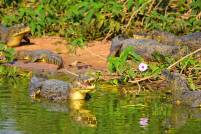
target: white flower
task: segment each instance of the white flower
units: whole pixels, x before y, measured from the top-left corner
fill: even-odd
[[[139,68],[140,71],[143,72],[147,70],[148,69],[148,65],[144,63],[140,63],[138,68]]]
[[[140,118],[140,119],[139,123],[141,127],[146,127],[148,125],[149,119],[145,117],[146,118]]]

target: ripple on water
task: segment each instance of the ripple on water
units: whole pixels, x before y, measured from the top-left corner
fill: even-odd
[[[0,130],[0,134],[25,134],[23,132],[12,130]]]
[[[0,100],[8,99],[11,98],[11,92],[6,88],[1,88],[0,91]]]
[[[107,86],[109,87],[97,88],[96,92],[92,94],[91,98],[83,107],[80,113],[85,115],[93,115],[97,122],[96,127],[91,127],[84,125],[80,125],[79,120],[74,120],[70,117],[75,115],[75,119],[79,119],[80,114],[76,115],[77,111],[79,114],[79,109],[74,109],[73,113],[69,108],[67,104],[47,103],[43,100],[35,101],[31,100],[28,94],[28,81],[18,79],[16,84],[12,81],[5,80],[3,85],[0,80],[0,134],[30,134],[28,133],[37,134],[61,134],[65,133],[72,134],[78,134],[82,133],[91,134],[102,134],[115,133],[119,134],[142,133],[169,133],[179,131],[185,131],[195,133],[200,132],[201,116],[201,110],[198,109],[197,111],[182,107],[174,107],[169,103],[165,102],[158,94],[152,96],[150,93],[137,96],[134,95],[130,98],[123,96],[117,91],[117,87]]]
[[[1,130],[0,128],[0,134],[22,134],[24,133],[17,130],[16,129],[16,121],[13,119],[7,119],[5,120],[0,122],[0,126]]]

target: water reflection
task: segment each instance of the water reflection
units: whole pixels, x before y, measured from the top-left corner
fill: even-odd
[[[23,133],[28,134],[30,133],[35,134],[62,134],[66,133],[71,134],[78,134],[82,133],[91,134],[114,134],[153,133],[186,133],[201,134],[201,110],[189,108],[190,107],[176,106],[172,105],[165,96],[165,95],[155,91],[153,92],[136,92],[135,88],[129,90],[129,92],[124,92],[124,94],[118,92],[114,86],[115,92],[112,86],[103,86],[97,87],[96,92],[91,95],[91,99],[88,101],[75,101],[63,103],[55,103],[43,100],[31,100],[28,94],[28,79],[1,79],[0,84],[0,133],[8,133],[19,134]],[[130,91],[135,90],[134,93]]]
[[[139,122],[140,126],[144,128],[145,127],[147,127],[149,119],[147,117],[143,117],[139,119],[141,120]]]
[[[50,112],[62,112],[66,113],[67,112],[72,120],[81,125],[91,127],[96,127],[97,124],[96,117],[90,110],[86,109],[85,104],[88,103],[84,100],[68,100],[67,102],[63,102],[57,103],[59,102],[54,102],[46,100],[39,100],[39,98],[36,102],[36,100],[32,100],[35,101],[33,102],[40,103],[41,107],[45,109]]]
[[[22,134],[22,132],[16,130],[16,121],[13,119],[7,119],[5,120],[0,122],[0,126],[1,130],[0,128],[0,134]]]
[[[190,123],[194,121],[198,122],[198,126],[199,124],[201,127],[201,109],[197,108],[191,108],[187,106],[181,105],[173,105],[171,113],[164,121],[164,126],[166,130],[166,132],[170,132],[174,130],[183,131],[183,128],[187,127],[189,124],[187,123]],[[196,130],[192,130],[195,131],[201,132],[201,128],[200,127]]]

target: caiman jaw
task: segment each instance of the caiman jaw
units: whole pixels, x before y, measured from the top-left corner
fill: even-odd
[[[17,33],[16,33],[12,36],[14,37],[24,34],[32,32],[30,31],[32,30],[28,27],[25,28]]]
[[[25,60],[29,60],[31,58],[29,56],[25,56],[24,59]]]
[[[89,78],[91,79],[84,80],[80,82],[77,82],[77,83],[81,88],[88,89],[94,89],[95,87],[95,85],[90,83],[93,83],[94,79],[95,78]]]
[[[95,79],[94,77],[90,77],[86,79],[85,77],[84,79],[82,78],[81,80],[77,80],[73,82],[75,88],[86,89],[94,89],[95,87],[96,86],[92,83],[96,80]]]
[[[69,96],[70,98],[68,99],[73,100],[84,100],[86,95],[87,91],[83,92],[80,91],[83,89],[78,89],[74,88],[75,89],[71,89],[73,90],[71,91]],[[85,90],[83,90],[83,91],[84,91]]]
[[[87,93],[91,91],[90,89],[80,89],[79,92],[85,94],[83,93]]]
[[[34,92],[33,90],[30,94],[31,98],[36,98],[36,96],[39,96],[41,91],[40,90],[39,88],[38,90]]]

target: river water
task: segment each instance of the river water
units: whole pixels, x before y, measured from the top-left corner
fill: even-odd
[[[201,134],[201,109],[192,109],[188,107],[172,105],[169,100],[165,95],[158,92],[142,92],[136,96],[128,94],[124,95],[119,93],[117,87],[108,85],[104,85],[98,84],[95,92],[91,93],[91,98],[87,101],[79,101],[58,103],[54,102],[49,102],[46,100],[32,100],[28,94],[28,88],[29,80],[25,78],[0,78],[0,134],[136,134],[161,134],[165,133],[197,134]]]

